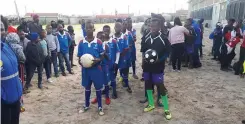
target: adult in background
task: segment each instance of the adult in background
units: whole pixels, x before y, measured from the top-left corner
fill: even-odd
[[[59,42],[57,38],[57,37],[52,34],[53,32],[52,27],[51,25],[47,25],[46,28],[47,34],[46,39],[49,49],[51,53],[51,60],[53,65],[55,76],[55,77],[59,77],[58,69],[57,56],[59,51],[60,53],[60,47]]]
[[[71,70],[71,66],[69,60],[69,45],[71,41],[71,39],[70,35],[66,32],[65,32],[63,27],[62,24],[58,24],[58,32],[56,34],[57,37],[60,45],[60,52],[58,53],[59,63],[60,68],[62,72],[62,75],[65,76],[66,76],[64,64],[64,59],[66,64],[67,69],[70,74],[74,74]]]
[[[56,35],[57,29],[57,23],[56,22],[52,20],[51,23],[51,28],[52,26],[51,30],[52,28],[51,33],[54,35]]]
[[[26,20],[24,19],[26,18],[21,18],[21,20],[20,24],[21,22],[20,26],[24,32],[24,33],[28,34],[26,33],[29,33],[29,28]],[[18,30],[18,29],[17,28],[17,30]]]
[[[6,39],[6,31],[8,31],[5,29],[5,25],[4,22],[2,22],[2,20],[1,20],[1,27],[0,28],[1,28],[1,42],[5,42]],[[4,21],[4,20],[3,21]]]
[[[26,82],[25,87],[25,88],[27,91],[29,87],[33,85],[31,85],[31,80],[33,76],[36,69],[37,67],[38,75],[38,88],[41,89],[42,89],[42,77],[43,67],[43,63],[45,59],[44,52],[41,43],[39,41],[39,35],[36,33],[30,33],[30,35],[31,43],[30,41],[27,45],[26,51],[27,65],[28,70]]]
[[[203,43],[203,39],[204,29],[203,25],[204,19],[202,18],[198,21],[199,27],[200,25],[201,35],[201,44],[199,48],[200,53],[200,57],[204,56],[203,55],[203,49],[202,51]]]
[[[75,40],[75,35],[74,31],[73,26],[68,26],[67,29],[69,34],[71,38],[69,50],[69,59],[71,63],[71,69],[73,66],[77,66],[73,63],[73,59],[74,49],[76,45]]]
[[[39,22],[39,16],[36,14],[34,14],[33,16],[32,14],[33,22],[30,22],[28,26],[30,33],[38,33],[40,35],[42,31],[42,26]]]
[[[149,32],[149,26],[151,18],[147,18],[141,28],[141,31],[140,32],[143,37],[145,33],[148,32]]]
[[[22,89],[21,82],[18,76],[18,64],[17,59],[14,53],[10,47],[6,44],[2,42],[1,43],[1,57],[0,61],[1,77],[1,124],[19,124],[20,106],[20,99],[22,95]]]
[[[202,66],[202,65],[200,61],[199,54],[199,49],[201,45],[201,30],[199,25],[196,21],[192,19],[192,26],[194,29],[196,34],[195,43],[194,41],[194,46],[193,61],[193,66],[194,68],[198,68]]]
[[[226,71],[232,70],[230,69],[229,68],[230,64],[228,58],[226,57],[227,55],[227,47],[226,43],[228,42],[236,36],[236,31],[234,30],[234,26],[233,26],[235,22],[235,19],[229,19],[228,21],[228,25],[225,26],[223,30],[223,42],[221,46],[221,50],[219,58],[221,63],[221,70]],[[234,49],[233,51],[230,53],[234,53]]]
[[[20,40],[19,44],[23,47],[24,54],[27,46],[27,44],[31,41],[29,40],[25,37],[25,32],[22,26],[18,26],[17,29],[17,33],[19,36]]]
[[[189,31],[184,27],[183,27],[179,17],[176,17],[174,20],[174,27],[170,29],[169,33],[169,37],[168,38],[171,44],[172,50],[172,67],[173,71],[176,71],[176,68],[180,73],[181,67],[181,62],[182,56],[184,52],[185,45],[184,40],[185,42],[185,34],[188,35],[189,35]],[[177,64],[177,69],[176,67]]]
[[[243,74],[243,70],[242,72],[243,68],[243,64],[245,61],[245,35],[243,32],[243,41],[240,47],[240,52],[239,61],[238,61],[236,66],[234,66],[235,74],[236,75]]]
[[[193,68],[193,55],[194,49],[193,47],[196,36],[195,30],[194,29],[191,24],[192,22],[192,18],[191,20],[190,18],[186,20],[185,27],[189,31],[189,35],[185,35],[185,65],[182,67],[189,67],[190,69]]]

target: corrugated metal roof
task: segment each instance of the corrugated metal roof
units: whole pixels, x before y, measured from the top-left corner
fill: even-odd
[[[25,17],[30,17],[34,14],[36,14],[40,16],[41,17],[56,17],[60,14],[56,13],[27,13],[26,12]]]
[[[120,14],[116,15],[97,15],[94,17],[102,19],[103,18],[109,19],[120,18],[126,18],[130,16],[127,14]]]

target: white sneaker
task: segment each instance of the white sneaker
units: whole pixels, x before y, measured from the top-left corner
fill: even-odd
[[[49,77],[48,82],[49,83],[53,83],[53,82]]]
[[[102,116],[105,114],[102,108],[100,108],[98,109],[98,113],[101,117]]]
[[[180,73],[182,71],[180,70],[176,70]]]
[[[174,69],[172,69],[172,72],[176,72],[176,70]]]

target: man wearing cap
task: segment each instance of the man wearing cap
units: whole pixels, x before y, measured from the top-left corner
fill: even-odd
[[[28,89],[31,85],[31,83],[30,83],[33,76],[36,68],[37,68],[38,72],[38,88],[42,89],[42,77],[43,67],[43,63],[45,59],[44,52],[42,47],[39,41],[39,37],[37,33],[30,33],[30,35],[31,43],[30,41],[27,45],[26,52],[26,57],[28,69],[27,78],[26,82],[25,89]]]
[[[42,31],[42,26],[39,22],[39,16],[36,14],[35,14],[31,17],[33,18],[33,22],[29,23],[28,27],[31,34],[32,33],[38,33],[40,35]]]

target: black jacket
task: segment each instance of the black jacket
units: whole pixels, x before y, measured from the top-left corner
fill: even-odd
[[[32,22],[31,21],[28,25],[28,26],[30,33],[38,33],[40,35],[42,31],[42,25]]]
[[[193,45],[195,41],[196,37],[197,36],[195,31],[193,27],[191,26],[186,28],[189,30],[189,35],[185,35],[185,43],[188,45]]]
[[[165,68],[165,59],[168,57],[170,49],[170,42],[168,40],[167,36],[165,34],[161,33],[161,35],[160,33],[156,39],[155,37],[153,41],[151,44],[151,40],[150,36],[148,36],[143,45],[143,49],[144,48],[142,52],[145,53],[147,50],[152,49],[156,51],[157,52],[159,61],[157,63],[151,64],[146,62],[142,63],[144,64],[143,71],[144,72],[157,73],[155,74],[162,73],[163,73]]]
[[[27,45],[26,51],[26,55],[27,61],[28,63],[32,63],[36,65],[40,65],[43,64],[43,63],[45,59],[44,52],[42,47],[40,43],[41,42],[36,43],[32,42],[29,42]]]

